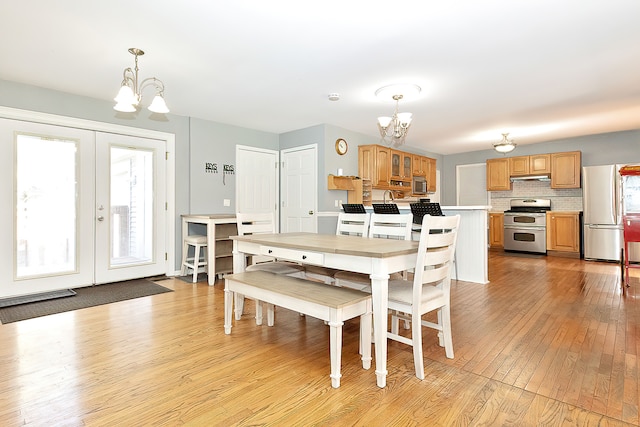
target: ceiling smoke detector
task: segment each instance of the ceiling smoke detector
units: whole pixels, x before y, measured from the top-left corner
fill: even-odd
[[[340,94],[338,93],[331,93],[328,95],[328,99],[331,101],[336,101],[340,100]]]

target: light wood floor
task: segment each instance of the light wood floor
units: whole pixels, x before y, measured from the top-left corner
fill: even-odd
[[[358,358],[357,320],[345,325],[341,388],[331,389],[329,373],[328,328],[320,321],[279,309],[275,327],[257,326],[249,314],[235,324],[230,337],[223,333],[223,282],[209,288],[204,282],[192,285],[173,278],[159,282],[174,292],[0,326],[0,426],[132,426],[155,425],[227,426],[236,425],[303,426],[517,425],[522,426],[547,425],[639,425],[640,280],[635,269],[634,286],[623,296],[620,291],[618,265],[553,257],[512,256],[491,253],[488,286],[454,281],[452,293],[455,360],[446,359],[432,331],[424,330],[426,380],[420,381],[414,375],[411,348],[390,341],[387,388],[378,389],[373,369],[364,371]],[[252,315],[255,306],[248,301],[246,311]]]

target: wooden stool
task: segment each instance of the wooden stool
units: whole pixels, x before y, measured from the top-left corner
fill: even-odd
[[[197,283],[198,270],[200,266],[204,266],[207,272],[207,236],[199,235],[190,235],[184,237],[183,242],[181,275],[187,275],[187,268],[191,268],[193,271],[193,283]],[[188,258],[188,254],[190,246],[194,246],[194,254],[193,258]],[[201,248],[203,253],[202,255],[203,259],[201,261]]]

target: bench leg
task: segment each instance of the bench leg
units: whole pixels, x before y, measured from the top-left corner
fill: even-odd
[[[235,293],[228,290],[227,286],[225,286],[224,303],[224,324],[225,334],[230,334],[232,326],[233,305],[234,295]]]
[[[360,342],[361,356],[362,364],[364,369],[370,369],[372,360],[371,351],[372,343],[371,345],[372,325],[372,311],[371,302],[369,301],[367,305],[367,313],[360,316]]]
[[[329,323],[330,329],[330,349],[331,371],[330,375],[333,388],[339,388],[340,384],[341,372],[340,374],[341,366],[342,334],[342,328],[343,322],[338,320],[336,315],[332,314],[332,319]]]
[[[262,325],[263,317],[263,306],[261,301],[257,300],[255,300],[255,305],[256,315],[255,317],[256,321],[256,325]]]
[[[275,306],[272,304],[267,304],[267,325],[271,327],[274,326],[275,314]]]
[[[244,295],[236,293],[234,293],[235,313],[235,318],[236,320],[240,320],[242,316],[243,312],[244,302]]]

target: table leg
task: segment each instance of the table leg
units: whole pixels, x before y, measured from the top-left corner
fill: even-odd
[[[215,283],[216,278],[215,263],[215,225],[213,221],[209,220],[206,227],[207,231],[207,267],[208,285],[212,287]]]
[[[383,389],[386,385],[386,377],[388,372],[386,367],[387,361],[387,320],[388,314],[388,284],[389,274],[371,274],[373,313],[373,321],[375,348],[375,363],[376,367],[375,371],[377,378],[377,385]]]
[[[233,273],[243,273],[246,269],[246,254],[238,251],[237,246],[237,241],[234,240],[233,245]],[[244,296],[235,292],[235,316],[236,320],[240,320],[241,316],[243,312],[244,302]]]

